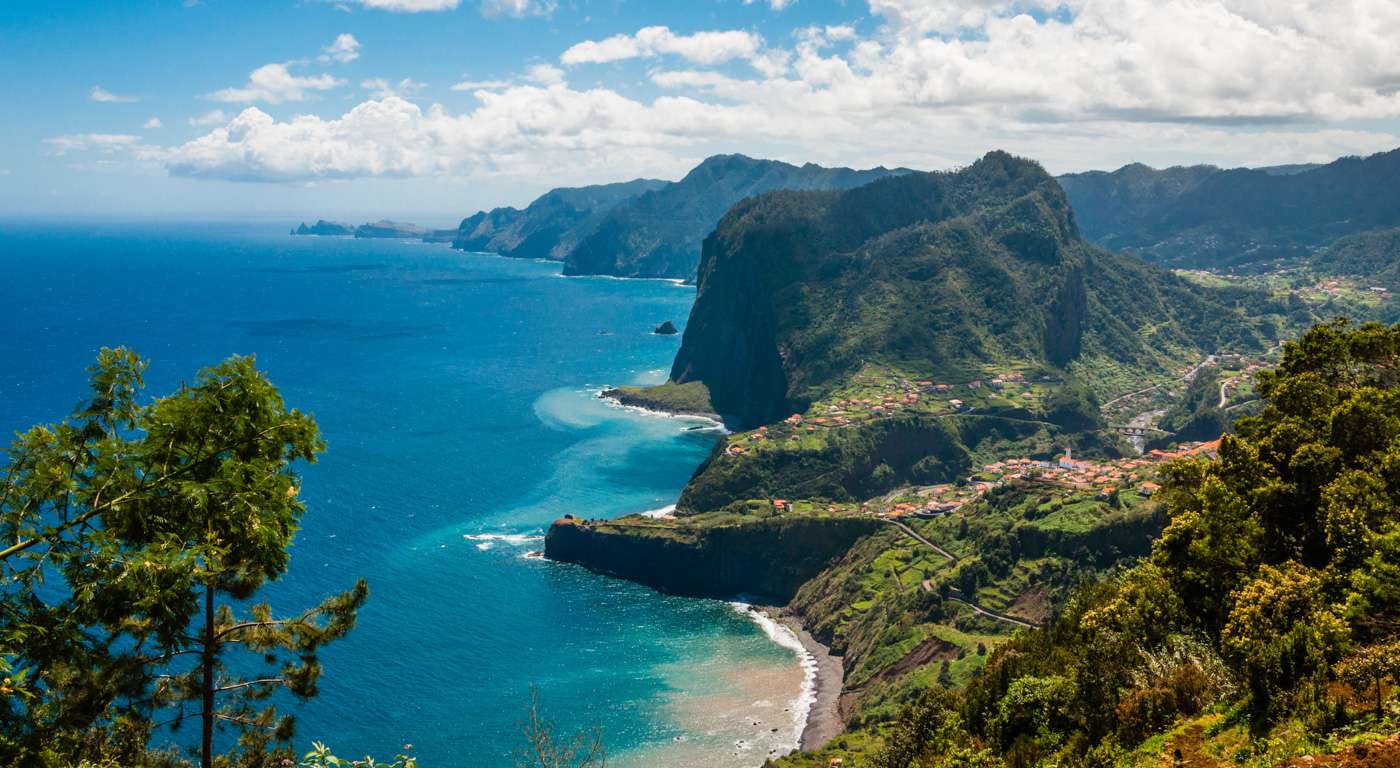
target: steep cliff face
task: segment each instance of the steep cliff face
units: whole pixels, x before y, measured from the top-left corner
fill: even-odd
[[[666,593],[696,597],[731,598],[742,594],[786,604],[799,587],[846,551],[855,541],[881,527],[878,521],[866,518],[772,518],[717,525],[678,523],[662,527],[644,522],[629,524],[626,520],[592,524],[572,519],[556,520],[546,535],[545,554],[549,559],[582,565],[596,571],[640,583]]]
[[[776,161],[753,159],[739,154],[710,157],[676,183],[638,197],[610,211],[565,259],[565,273],[572,275],[594,274],[633,277],[693,279],[700,258],[702,241],[729,207],[749,196],[776,189],[804,190],[849,189],[903,171],[880,168],[859,171],[846,168],[827,168],[811,164],[796,166]]]
[[[673,382],[704,381],[716,409],[741,427],[767,423],[807,407],[868,362],[964,380],[1009,361],[1063,368],[1086,353],[1104,354],[1117,362],[1154,368],[1161,350],[1212,346],[1231,334],[1248,347],[1261,338],[1229,303],[1160,269],[1097,249],[1081,240],[1064,191],[1037,163],[994,152],[963,171],[890,177],[847,192],[772,192],[735,205],[704,244],[696,301],[670,375]],[[1138,333],[1149,326],[1156,334],[1150,344]]]
[[[496,253],[510,257],[561,260],[586,236],[595,229],[604,216],[615,207],[637,196],[664,187],[668,182],[646,179],[639,179],[628,182],[552,190],[533,201],[526,209],[502,208],[479,212],[461,221],[452,245],[460,250]]]

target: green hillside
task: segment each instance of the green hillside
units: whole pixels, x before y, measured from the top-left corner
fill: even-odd
[[[1312,251],[1347,235],[1400,225],[1400,198],[1394,194],[1400,175],[1400,149],[1365,157],[1344,157],[1326,165],[1257,169],[1174,168],[1158,171],[1135,164],[1113,173],[1071,174],[1060,179],[1090,239],[1116,249],[1129,249],[1147,259],[1170,266],[1259,270],[1308,257]]]
[[[693,280],[700,257],[702,241],[729,208],[744,198],[776,189],[808,190],[853,188],[901,171],[882,168],[863,170],[821,167],[810,163],[800,166],[737,155],[718,155],[705,160],[678,182],[638,197],[610,211],[565,259],[565,274],[576,275],[591,274]]]
[[[866,365],[876,364],[939,380],[964,382],[1016,367],[1056,379],[1073,378],[1079,367],[1102,360],[1142,371],[1163,371],[1206,351],[1226,347],[1255,348],[1278,335],[1287,308],[1256,292],[1208,290],[1130,257],[1108,253],[1083,242],[1061,187],[1034,162],[995,152],[959,173],[908,174],[844,192],[776,192],[737,204],[706,242],[699,274],[699,292],[670,376],[673,382],[704,381],[716,409],[742,427],[769,423],[823,399]]]

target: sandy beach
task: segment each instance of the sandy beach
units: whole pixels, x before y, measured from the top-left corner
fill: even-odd
[[[827,647],[813,638],[796,615],[784,608],[764,608],[765,613],[794,632],[806,651],[816,661],[815,698],[804,729],[800,737],[800,749],[805,751],[819,749],[832,739],[844,732],[845,726],[839,712],[840,697],[843,689],[844,673],[841,657],[833,655]]]

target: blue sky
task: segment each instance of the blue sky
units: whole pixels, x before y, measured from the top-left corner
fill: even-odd
[[[56,3],[10,0],[0,10],[0,63],[6,117],[0,119],[0,214],[402,216],[443,224],[482,207],[523,203],[552,186],[647,177],[676,178],[705,155],[728,150],[798,162],[946,168],[1000,147],[1039,159],[1055,172],[1146,162],[1245,165],[1317,160],[1400,147],[1400,6],[1392,0],[1339,0],[1335,3],[1235,0],[698,0],[683,3],[604,0],[233,0]]]

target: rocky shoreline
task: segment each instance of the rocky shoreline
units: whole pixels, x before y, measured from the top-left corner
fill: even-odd
[[[800,736],[798,750],[803,751],[817,751],[845,731],[845,724],[840,712],[840,701],[844,688],[844,670],[842,657],[833,655],[828,647],[817,640],[808,632],[800,617],[788,608],[783,607],[775,608],[770,607],[762,609],[768,616],[791,630],[815,664],[814,696],[804,729]]]
[[[723,419],[720,415],[710,410],[703,409],[680,408],[648,397],[644,394],[619,388],[607,388],[598,393],[599,398],[612,401],[624,407],[635,408],[660,415],[704,419],[723,425]]]

